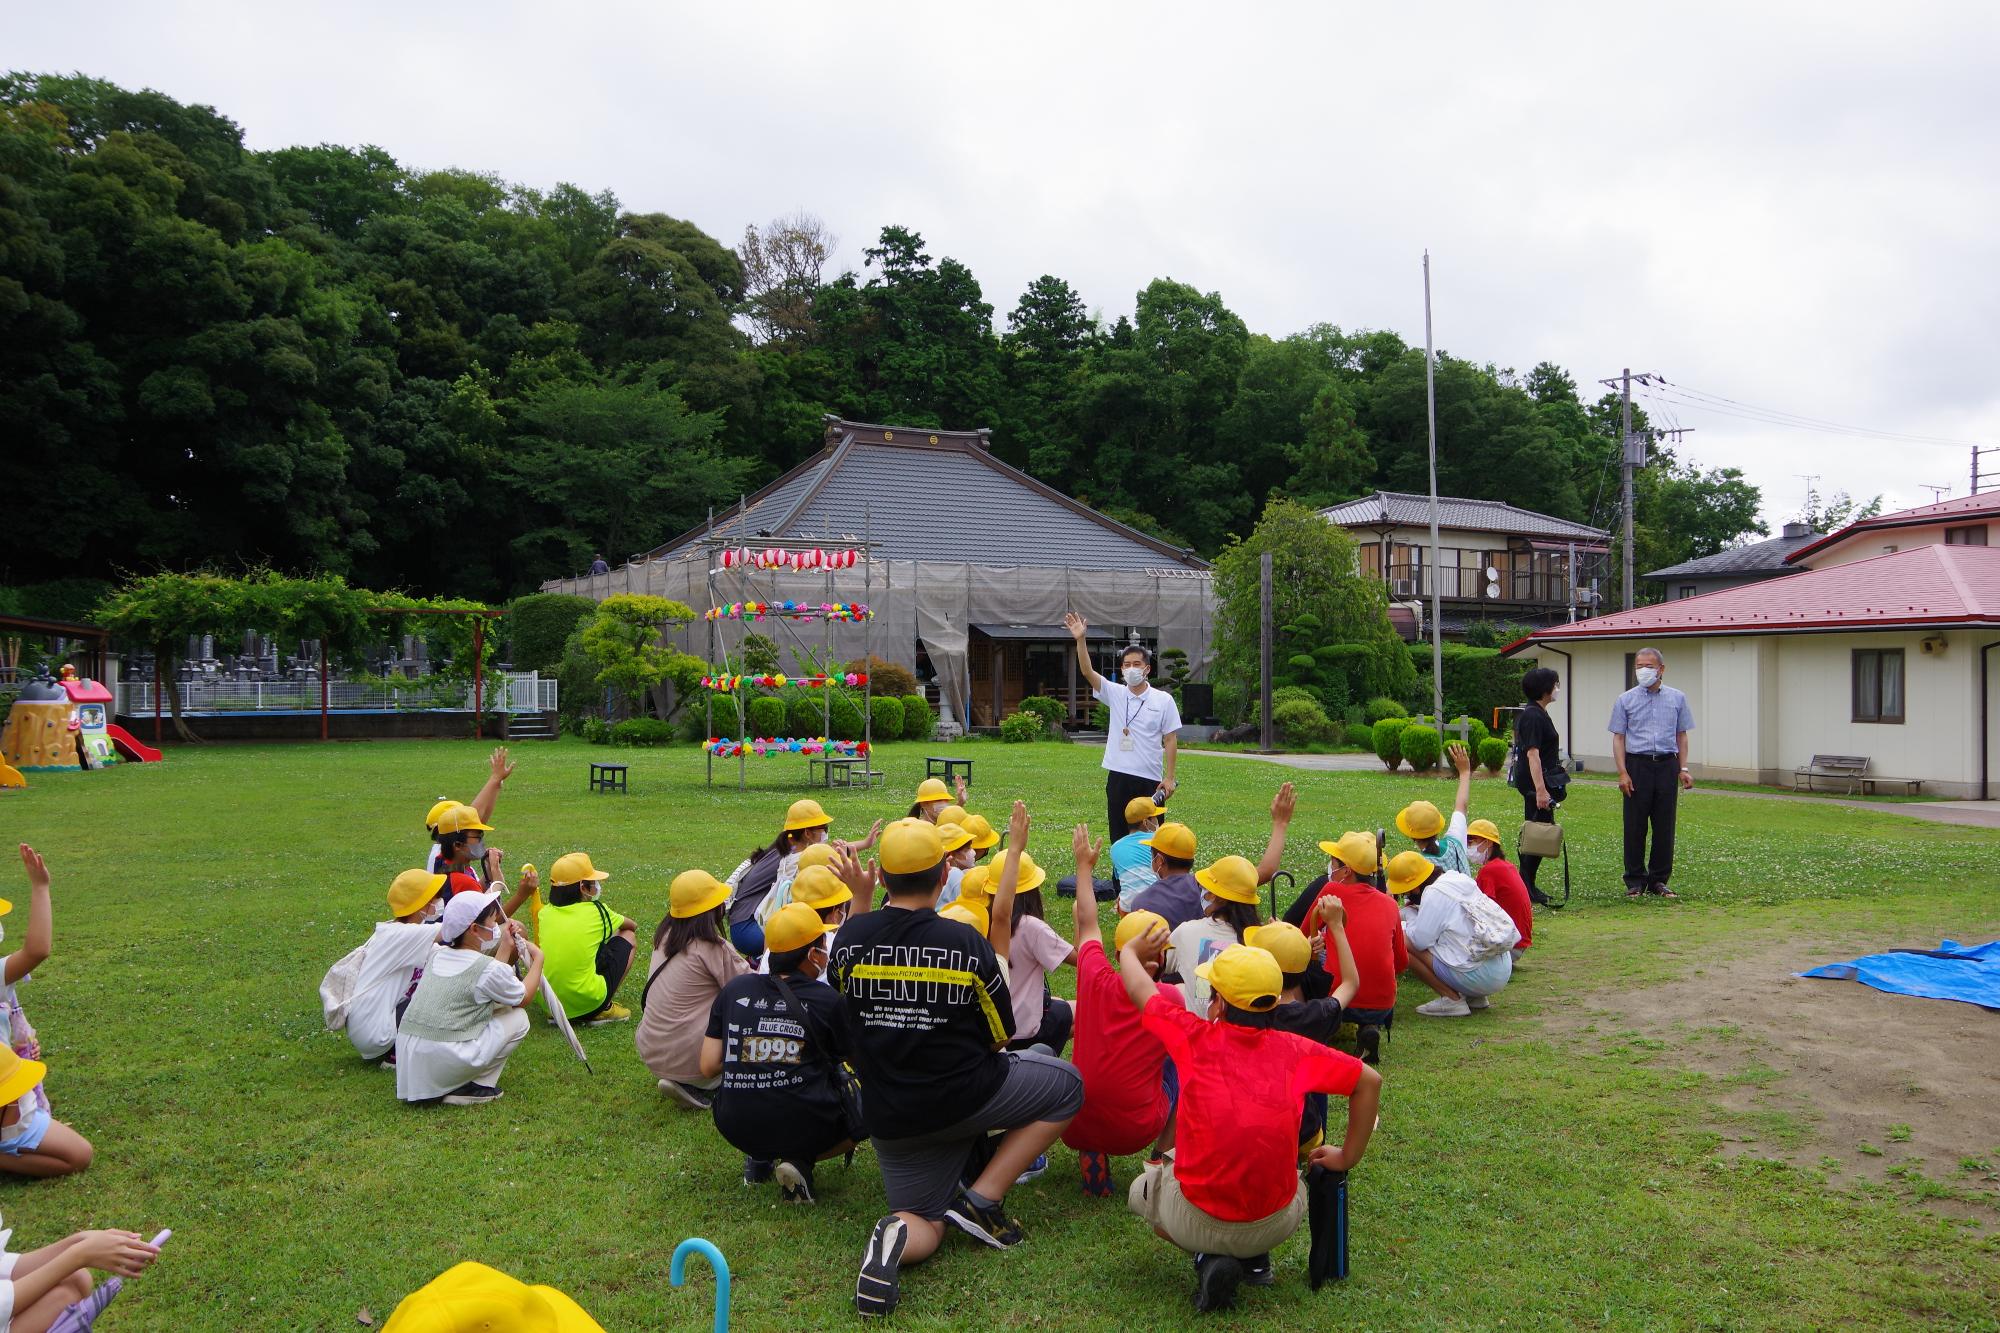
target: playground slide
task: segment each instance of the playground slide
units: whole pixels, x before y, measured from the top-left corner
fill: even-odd
[[[120,753],[128,759],[143,762],[159,762],[164,759],[161,751],[140,741],[120,725],[111,722],[106,728],[106,734]]]

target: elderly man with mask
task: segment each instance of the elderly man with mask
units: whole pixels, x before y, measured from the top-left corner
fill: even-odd
[[[1624,881],[1628,898],[1650,894],[1670,898],[1677,896],[1668,887],[1672,870],[1678,790],[1694,786],[1687,760],[1693,715],[1684,692],[1665,684],[1666,668],[1662,654],[1652,646],[1640,649],[1634,659],[1637,684],[1615,699],[1609,723],[1619,788],[1623,796]],[[1650,858],[1646,852],[1649,825],[1652,838]]]

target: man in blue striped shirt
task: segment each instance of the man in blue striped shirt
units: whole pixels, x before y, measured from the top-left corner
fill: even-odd
[[[1677,897],[1667,886],[1672,870],[1678,790],[1694,785],[1688,766],[1688,734],[1695,724],[1685,693],[1664,683],[1666,670],[1662,654],[1650,646],[1635,653],[1634,668],[1638,683],[1615,700],[1609,723],[1619,788],[1623,795],[1624,879],[1628,898],[1651,894],[1670,898]],[[1653,836],[1650,859],[1647,854],[1648,826]]]

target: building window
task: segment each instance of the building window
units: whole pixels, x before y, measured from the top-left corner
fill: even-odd
[[[1857,649],[1852,651],[1851,664],[1852,692],[1852,721],[1860,723],[1887,723],[1900,724],[1904,722],[1904,650]]]
[[[1365,542],[1357,545],[1358,568],[1361,575],[1373,579],[1382,577],[1381,564],[1381,547],[1373,542]]]
[[[1624,658],[1625,688],[1628,690],[1636,687],[1636,653],[1625,653]]]
[[[1681,599],[1691,598],[1697,595],[1697,585],[1683,585],[1679,588],[1678,597]]]
[[[1954,527],[1946,527],[1945,532],[1945,545],[1988,546],[1988,528],[1984,524]]]

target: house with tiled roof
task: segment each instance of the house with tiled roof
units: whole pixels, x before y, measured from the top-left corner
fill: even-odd
[[[1509,646],[1505,652],[1557,670],[1565,686],[1556,710],[1567,750],[1590,771],[1611,770],[1608,720],[1614,698],[1633,683],[1633,657],[1641,647],[1656,647],[1666,659],[1668,681],[1688,694],[1696,715],[1688,759],[1696,778],[1785,784],[1817,754],[1866,757],[1871,777],[1916,780],[1926,793],[1988,800],[2000,755],[2000,675],[1992,656],[2000,646],[2000,546],[1939,542],[1841,560],[1792,575],[1543,629]],[[1970,517],[1963,507],[1943,517],[1956,526]]]
[[[1787,557],[1788,563],[1800,568],[1819,569],[1927,545],[2000,545],[1990,540],[2000,526],[2000,491],[1985,491],[1857,521],[1799,548]]]
[[[1744,545],[1644,573],[1643,579],[1661,585],[1666,598],[1683,599],[1801,572],[1804,567],[1790,562],[1791,555],[1825,536],[1805,522],[1785,523],[1778,537]]]
[[[1404,613],[1393,617],[1408,638],[1418,637],[1436,586],[1445,634],[1458,634],[1479,619],[1534,624],[1569,620],[1575,607],[1586,615],[1597,606],[1609,548],[1607,531],[1495,500],[1439,497],[1439,554],[1434,569],[1430,549],[1430,500],[1425,494],[1380,491],[1322,509],[1322,516],[1355,538],[1361,571],[1386,583],[1391,605]]]

